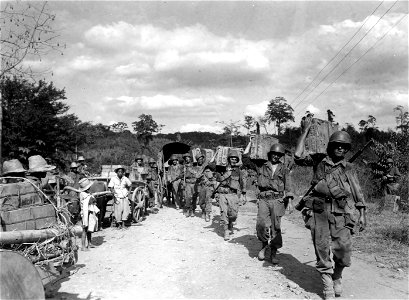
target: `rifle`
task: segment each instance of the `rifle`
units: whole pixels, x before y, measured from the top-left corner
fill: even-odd
[[[316,183],[311,185],[307,192],[304,195],[299,202],[295,207],[296,210],[301,211],[305,206],[305,202],[304,198],[309,195],[316,186],[318,183],[319,182]],[[372,139],[369,141],[360,149],[348,160],[349,163],[353,163],[364,151],[367,148],[373,143],[373,139]],[[334,168],[331,172],[335,171],[336,168]]]

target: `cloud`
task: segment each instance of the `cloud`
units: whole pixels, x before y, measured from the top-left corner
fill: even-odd
[[[309,104],[306,109],[306,111],[308,111],[314,114],[318,114],[322,111],[320,109],[311,104]]]
[[[249,115],[255,117],[264,116],[265,112],[266,112],[269,101],[264,101],[257,104],[253,104],[249,105],[246,106],[244,111],[245,111],[244,115]]]
[[[222,131],[220,127],[216,126],[199,124],[194,123],[191,123],[183,125],[180,128],[180,132],[190,132],[194,131],[205,132],[214,132],[219,133]]]

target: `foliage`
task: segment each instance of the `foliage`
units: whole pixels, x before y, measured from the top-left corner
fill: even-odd
[[[133,129],[136,133],[137,135],[137,139],[143,143],[144,145],[148,145],[149,143],[153,138],[153,134],[156,133],[160,132],[164,125],[157,124],[157,122],[153,120],[152,115],[142,114],[139,117],[139,121],[135,121],[132,123]]]
[[[289,121],[294,121],[293,109],[290,105],[286,103],[288,101],[283,97],[277,97],[275,98],[270,100],[265,115],[269,123],[274,122],[277,128],[277,134],[279,135],[281,132],[281,125]]]
[[[361,131],[365,131],[371,128],[373,129],[378,128],[376,125],[376,121],[377,121],[375,117],[371,115],[369,115],[367,120],[363,120],[359,121],[358,125],[360,126]]]
[[[398,112],[398,116],[396,116],[397,125],[397,129],[402,131],[400,132],[402,133],[407,133],[409,130],[409,115],[408,111],[404,111],[404,107],[400,105],[399,105],[393,109],[396,112]]]
[[[64,102],[65,98],[65,90],[59,90],[51,83],[47,83],[43,81],[36,83],[31,83],[25,80],[14,77],[12,78],[5,78],[0,81],[0,85],[2,97],[3,123],[3,131],[2,135],[3,139],[2,151],[6,158],[19,158],[24,161],[27,157],[38,153],[46,157],[54,158],[57,162],[61,162],[63,154],[68,151],[72,151],[75,146],[75,128],[81,123],[74,114],[67,114],[69,107]]]
[[[110,127],[110,129],[114,132],[123,132],[128,129],[128,127],[127,123],[123,122],[119,122],[112,124]]]
[[[246,115],[244,117],[244,123],[242,125],[246,130],[247,128],[247,136],[249,133],[251,128],[255,125],[256,121],[255,120],[252,116]]]
[[[6,2],[0,12],[1,32],[1,46],[0,50],[1,60],[1,66],[0,77],[16,75],[27,77],[31,77],[33,73],[29,66],[22,62],[27,58],[41,60],[41,57],[54,50],[61,52],[62,46],[57,40],[58,36],[52,26],[56,16],[48,11],[47,2],[39,3],[18,1],[14,2]]]

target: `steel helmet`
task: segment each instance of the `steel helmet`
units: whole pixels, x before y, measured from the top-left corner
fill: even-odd
[[[75,162],[72,162],[70,166],[70,168],[77,168],[78,166],[79,165]]]
[[[332,143],[341,143],[348,144],[348,151],[351,147],[351,138],[349,134],[345,131],[336,131],[330,136],[328,145]]]
[[[236,157],[239,161],[240,159],[239,151],[235,149],[229,149],[227,158]]]
[[[183,158],[188,157],[192,158],[192,154],[189,152],[186,153],[182,155]]]
[[[144,161],[143,160],[143,159],[142,155],[138,155],[135,157],[135,161],[140,160]]]
[[[269,152],[267,153],[270,154],[273,152],[278,153],[280,154],[283,155],[285,154],[285,149],[283,145],[279,143],[277,143],[272,145]]]
[[[392,158],[388,158],[386,161],[386,163],[394,163],[393,159]]]
[[[175,160],[178,160],[178,157],[174,154],[172,154],[169,160],[171,162]]]
[[[154,158],[150,158],[149,160],[149,164],[156,163],[156,160]]]
[[[85,161],[85,160],[84,156],[79,156],[77,160],[78,161]]]

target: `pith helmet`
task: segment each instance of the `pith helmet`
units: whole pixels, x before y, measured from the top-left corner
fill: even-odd
[[[120,165],[120,166],[117,167],[114,171],[116,174],[118,171],[118,170],[122,169],[125,174],[126,170],[125,166]]]
[[[79,156],[77,160],[78,161],[85,161],[85,160],[84,156]]]
[[[135,157],[135,161],[140,160],[144,161],[143,160],[143,159],[142,155],[138,155]]]
[[[4,161],[3,164],[3,171],[2,175],[4,175],[12,173],[21,173],[26,172],[26,171],[19,160],[17,159],[11,159],[13,160]]]
[[[88,190],[92,185],[94,183],[87,178],[82,178],[79,182],[80,191],[84,191]]]
[[[229,159],[233,157],[236,157],[239,161],[240,159],[239,151],[235,149],[229,149],[227,158]]]
[[[283,155],[285,154],[285,149],[283,145],[279,143],[277,143],[272,145],[269,152],[267,153],[269,154],[273,153],[271,152],[279,153]]]
[[[32,173],[37,172],[45,172],[50,171],[55,169],[57,167],[50,165],[48,165],[46,161],[42,156],[38,155],[35,155],[28,158],[29,164],[29,168],[28,172]]]
[[[394,163],[393,159],[392,158],[388,158],[386,161],[386,163]]]
[[[70,168],[77,168],[78,166],[79,165],[75,162],[72,162],[70,166]]]
[[[149,164],[156,163],[156,160],[154,158],[150,158],[149,160]]]

